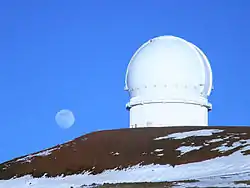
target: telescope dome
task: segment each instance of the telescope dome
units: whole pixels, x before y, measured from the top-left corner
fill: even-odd
[[[212,74],[210,65],[206,56],[197,46],[183,39],[172,36],[162,36],[150,40],[141,46],[135,53],[131,59],[128,66],[125,81],[125,90],[129,90],[130,97],[145,97],[150,99],[160,97],[160,98],[167,97],[171,98],[171,94],[177,96],[187,98],[192,96],[192,98],[201,96],[206,97],[210,95],[212,87]],[[177,90],[181,93],[176,95]]]

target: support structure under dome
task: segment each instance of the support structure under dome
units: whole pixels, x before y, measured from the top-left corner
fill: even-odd
[[[208,126],[208,112],[213,106],[207,101],[212,89],[212,72],[210,64],[204,53],[195,45],[183,39],[172,36],[161,36],[150,40],[141,46],[132,57],[127,68],[125,80],[125,90],[129,92],[130,100],[125,107],[130,111],[130,128],[141,127],[174,126]]]

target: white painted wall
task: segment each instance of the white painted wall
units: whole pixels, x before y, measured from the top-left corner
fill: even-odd
[[[130,109],[130,128],[149,127],[175,126],[208,126],[208,110],[206,107],[198,105],[181,103],[155,103],[149,104],[139,105],[135,106]]]

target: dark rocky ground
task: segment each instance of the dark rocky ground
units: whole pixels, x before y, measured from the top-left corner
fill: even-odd
[[[198,188],[198,186],[192,186],[192,182],[193,183],[199,182],[199,180],[184,180],[182,181],[168,182],[164,182],[146,183],[130,183],[112,184],[96,185],[92,185],[91,188],[164,188],[183,187],[194,188]],[[247,187],[250,185],[250,180],[246,180],[242,181],[234,181],[235,186],[240,184],[242,188]],[[90,188],[90,186],[84,186],[84,185],[79,188]],[[212,188],[212,186],[209,186],[209,188]],[[184,185],[187,184],[189,185]],[[226,188],[228,187],[223,187]],[[217,188],[216,186],[215,188]]]
[[[112,184],[96,185],[97,186],[93,185],[92,187],[101,188],[171,188],[175,185],[178,185],[178,183],[189,183],[196,182],[199,180],[183,180],[185,181],[173,182],[166,182],[150,183],[128,183]],[[87,186],[83,186],[80,188],[84,188]]]

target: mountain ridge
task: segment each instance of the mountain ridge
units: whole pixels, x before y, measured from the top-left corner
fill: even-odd
[[[86,180],[79,183],[83,185],[97,183],[129,183],[133,182],[178,181],[209,177],[213,174],[217,175],[229,172],[241,173],[250,171],[250,127],[237,127],[211,126],[207,127],[187,126],[185,127],[167,127],[126,129],[122,129],[99,131],[87,134],[65,143],[35,153],[10,160],[0,164],[0,188],[2,183],[7,182],[11,179],[18,180],[28,176],[32,179],[52,178],[67,178],[71,176],[84,176]],[[210,165],[212,169],[207,168],[199,173],[193,169],[199,169],[201,164]],[[126,177],[128,173],[135,174],[135,176],[125,178],[117,177],[119,173]],[[141,177],[136,179],[136,176],[140,170]],[[224,166],[217,166],[223,162]],[[147,178],[149,173],[153,176]],[[158,175],[160,171],[164,175]]]

